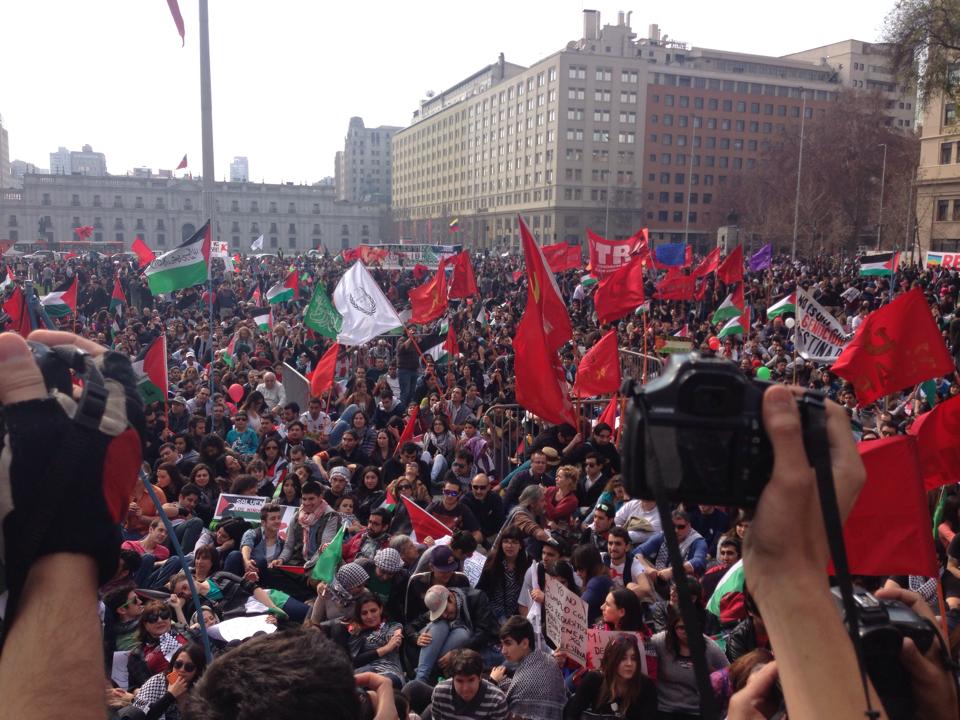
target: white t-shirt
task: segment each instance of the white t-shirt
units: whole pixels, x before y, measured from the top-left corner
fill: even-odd
[[[645,520],[651,529],[647,530],[628,530],[631,540],[635,543],[642,543],[661,530],[660,516],[656,507],[649,510],[643,510],[640,498],[626,502],[617,512],[615,518],[615,525],[625,527],[630,519],[636,517]]]

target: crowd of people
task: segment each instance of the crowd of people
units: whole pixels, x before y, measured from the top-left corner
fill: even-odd
[[[342,352],[332,389],[302,405],[288,398],[282,381],[291,368],[308,377],[331,342],[304,325],[303,310],[318,285],[329,295],[345,268],[342,258],[327,255],[247,258],[228,271],[215,261],[212,283],[156,298],[129,256],[92,256],[10,265],[18,285],[29,281],[42,293],[78,278],[78,313],[62,320],[62,328],[136,359],[161,335],[166,335],[168,386],[163,400],[147,405],[144,467],[124,513],[120,567],[100,592],[107,704],[116,718],[242,717],[300,707],[321,691],[295,686],[301,671],[284,655],[307,654],[334,677],[354,674],[356,690],[327,687],[343,717],[574,720],[590,718],[699,718],[702,704],[676,584],[685,584],[695,601],[716,703],[731,717],[769,717],[779,708],[772,672],[787,652],[774,644],[781,626],[771,627],[771,581],[747,576],[748,589],[723,595],[717,611],[706,608],[722,578],[749,550],[754,510],[681,503],[663,520],[651,498],[630,496],[631,482],[621,476],[620,423],[597,421],[604,403],[581,407],[580,426],[544,424],[517,405],[511,343],[526,300],[521,257],[473,256],[479,294],[452,303],[444,322],[453,327],[458,351],[439,360],[423,351],[447,334],[437,326],[412,328]],[[860,277],[853,257],[824,256],[793,262],[779,257],[764,271],[744,273],[744,295],[753,322],[745,333],[716,340],[719,327],[709,319],[728,291],[711,277],[699,302],[656,301],[654,275],[648,281],[649,307],[612,324],[598,324],[583,270],[556,274],[573,326],[573,340],[560,352],[568,381],[574,382],[580,357],[613,328],[621,350],[655,357],[665,338],[684,337],[703,354],[729,359],[747,375],[824,392],[843,410],[851,441],[905,434],[917,416],[960,392],[957,373],[865,405],[827,365],[798,357],[786,315],[767,320],[764,309],[799,287],[805,289],[851,333],[866,316],[909,288],[920,287],[952,356],[960,362],[959,273],[907,264],[888,277]],[[561,649],[547,630],[546,587],[556,581],[583,600],[590,628],[614,633],[600,658],[586,667]],[[948,501],[938,533],[951,629],[960,610],[960,496]],[[938,613],[935,578],[896,577],[859,580],[912,603],[921,613]],[[215,662],[208,666],[200,632],[232,618],[254,616],[277,628],[244,640],[212,640]],[[407,291],[421,282],[412,271],[371,269],[396,309],[407,306]],[[264,314],[266,291],[292,269],[297,270],[298,298],[271,306],[272,325],[263,330],[253,318]],[[220,495],[260,497],[259,518],[221,517]],[[674,578],[661,521],[672,522],[684,561],[684,578]],[[325,551],[342,537],[342,551],[330,580],[314,580],[312,571]],[[415,505],[451,530],[446,537],[420,536]],[[248,682],[243,669],[289,679],[291,688]],[[115,279],[127,301],[119,312],[109,309]]]

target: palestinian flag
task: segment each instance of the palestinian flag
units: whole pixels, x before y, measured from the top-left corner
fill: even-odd
[[[719,332],[717,336],[721,338],[734,335],[747,335],[750,328],[750,312],[748,307],[744,313],[729,320]]]
[[[582,276],[580,280],[580,284],[586,289],[594,286],[598,284],[599,280],[593,274],[587,274]]]
[[[137,380],[137,388],[145,403],[166,402],[167,398],[167,390],[169,386],[167,371],[167,348],[165,335],[161,335],[150,343],[148,347],[134,360],[133,367]]]
[[[796,294],[792,293],[766,309],[766,317],[770,319],[789,313],[796,314]]]
[[[745,585],[743,563],[741,559],[724,573],[708,602],[706,608],[708,612],[718,617],[721,615],[721,602],[724,597],[732,593],[743,593]]]
[[[450,358],[448,338],[449,330],[449,324],[445,320],[441,325],[439,331],[423,338],[420,345],[425,348],[424,354],[432,358],[438,364],[446,363]]]
[[[209,275],[211,244],[210,224],[208,220],[192,237],[173,250],[157,257],[144,271],[152,295],[168,293],[207,282]]]
[[[109,311],[118,314],[122,312],[122,307],[127,305],[127,301],[118,277],[115,277],[115,280],[109,306]]]
[[[234,333],[222,357],[223,361],[230,367],[233,368],[236,363],[236,352],[237,334]]]
[[[261,331],[266,332],[270,331],[273,327],[273,317],[272,308],[266,313],[260,314],[254,317],[254,320]]]
[[[724,300],[715,312],[711,318],[711,322],[715,324],[725,322],[742,314],[743,310],[734,303],[734,293],[730,293]]]
[[[78,281],[76,276],[66,289],[62,290],[54,291],[47,295],[41,297],[41,304],[48,315],[52,318],[64,317],[76,314],[77,306],[77,291]]]
[[[298,277],[295,269],[281,282],[276,284],[267,290],[266,296],[268,303],[275,304],[288,301],[293,299],[297,296]]]
[[[876,276],[891,275],[897,268],[899,261],[899,252],[881,252],[865,254],[860,261],[860,276]]]
[[[15,278],[9,266],[6,266],[6,274],[4,279],[2,283],[0,283],[0,293],[6,290],[14,287],[15,283]]]

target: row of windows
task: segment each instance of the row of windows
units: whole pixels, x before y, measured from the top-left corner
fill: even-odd
[[[594,79],[599,82],[612,82],[614,77],[615,72],[612,68],[606,67],[597,67],[594,71]],[[575,80],[585,80],[587,77],[587,67],[579,65],[571,65],[568,69],[568,78]],[[619,75],[621,83],[628,83],[637,84],[639,81],[639,75],[638,71],[632,70],[621,70]]]
[[[690,204],[698,204],[702,201],[703,204],[711,204],[713,197],[712,193],[705,193],[691,192],[689,196],[689,200]],[[657,194],[650,192],[647,195],[647,199],[652,201],[656,197],[659,203],[671,203],[671,193],[667,191],[662,191]],[[672,195],[672,202],[676,204],[683,204],[686,200],[686,196],[684,192],[674,192]]]
[[[684,95],[676,96],[667,93],[662,99],[663,106],[670,107],[690,108],[692,98],[694,109],[706,109],[712,111],[747,113],[749,106],[749,113],[756,115],[762,114],[769,116],[775,115],[782,117],[789,117],[800,118],[800,106],[775,105],[771,103],[765,103],[740,101],[734,101],[730,99],[720,100],[714,98],[692,97]],[[813,118],[813,108],[807,107],[804,112],[806,118]],[[651,101],[655,104],[660,103],[661,99],[659,94],[654,94]],[[663,123],[668,124],[672,123],[672,115],[664,115]]]
[[[666,222],[671,221],[671,213],[665,210],[661,210],[656,213],[656,219],[661,222]],[[676,210],[672,212],[672,222],[677,223],[683,222],[683,212],[680,210]],[[688,213],[688,219],[689,223],[696,223],[698,220],[698,214],[695,210]],[[647,212],[647,219],[654,219],[654,213],[652,212]],[[709,212],[704,214],[709,217]]]
[[[706,167],[713,167],[738,169],[754,169],[758,161],[754,158],[745,159],[738,157],[729,158],[725,156],[718,157],[711,155],[704,156],[692,155],[692,163],[695,168],[702,165]],[[666,166],[675,165],[683,167],[690,163],[690,157],[682,153],[672,156],[668,153],[663,153],[658,156],[651,153],[649,157],[650,162]]]
[[[693,148],[699,148],[703,146],[710,150],[714,148],[742,150],[745,148],[751,151],[755,151],[759,148],[768,149],[770,142],[765,140],[761,143],[754,139],[732,138],[717,138],[713,136],[704,137],[699,136],[692,138]],[[689,138],[685,135],[674,136],[670,134],[650,134],[650,143],[658,143],[665,146],[670,146],[675,144],[679,147],[687,147]]]
[[[166,210],[166,200],[161,197],[155,197],[154,210]],[[123,196],[115,195],[113,201],[112,208],[121,209],[125,207]],[[43,193],[41,197],[41,205],[50,207],[53,203],[51,193]],[[193,211],[196,206],[191,198],[184,198],[182,210]],[[92,200],[92,208],[104,207],[101,195],[95,193]],[[133,209],[146,209],[143,197],[135,196]],[[82,206],[80,194],[72,194],[70,205],[74,207]],[[278,213],[278,203],[271,200],[267,205],[267,212],[273,214]],[[260,213],[260,202],[255,200],[250,202],[249,212]],[[231,200],[230,212],[240,212],[240,200]],[[287,214],[294,214],[298,212],[295,202],[288,202]],[[312,214],[321,214],[321,208],[320,203],[313,203]],[[220,204],[218,200],[216,209],[220,211]]]
[[[949,200],[947,199],[940,199],[937,201],[936,216],[936,220],[941,222],[945,221],[960,222],[960,199]],[[952,213],[951,210],[951,202],[952,204]]]
[[[803,90],[799,87],[785,86],[709,78],[675,75],[664,73],[653,73],[653,84],[674,87],[683,87],[715,91],[732,92],[754,95],[785,97],[800,99],[805,93],[808,100],[826,101],[836,99],[837,93],[824,90]]]
[[[685,173],[676,173],[672,175],[668,172],[661,172],[659,173],[649,173],[647,178],[650,183],[654,183],[659,182],[660,185],[670,185],[672,176],[673,184],[684,187],[687,183]],[[704,174],[702,178],[703,185],[708,186],[713,186],[715,178],[713,174]],[[690,177],[690,183],[693,187],[701,185],[701,175],[697,173],[693,173]],[[723,184],[727,180],[725,175],[718,176],[719,184]]]

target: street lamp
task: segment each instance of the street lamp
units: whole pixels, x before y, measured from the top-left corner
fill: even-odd
[[[883,147],[883,156],[881,180],[880,196],[877,229],[877,241],[876,250],[881,250],[881,242],[882,220],[884,193],[885,177],[885,170],[887,151],[887,144],[885,143],[878,145]]]
[[[804,88],[801,88],[802,100],[800,137],[796,191],[795,200],[795,212],[793,232],[791,252],[791,261],[796,260],[796,250],[798,234],[799,209],[802,165],[805,122],[806,93]]]

